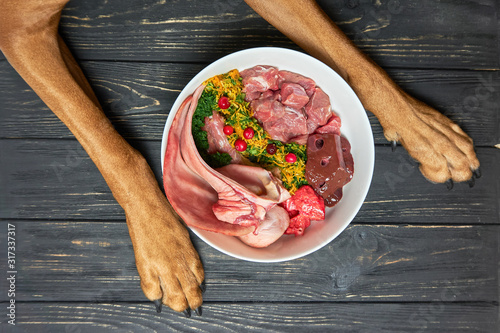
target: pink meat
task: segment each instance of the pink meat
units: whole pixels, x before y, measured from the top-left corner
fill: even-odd
[[[275,100],[281,102],[281,97],[280,90],[270,90],[270,89],[266,91],[262,93],[261,92],[259,97],[252,100],[251,102],[256,99],[262,99],[260,100],[266,99],[270,99]]]
[[[250,106],[254,113],[255,118],[262,123],[271,122],[275,121],[279,119],[284,116],[285,112],[285,107],[278,101],[274,99],[274,96],[267,98],[263,98],[255,100],[250,103]]]
[[[240,76],[242,77],[244,86],[245,86],[244,91],[246,94],[246,100],[250,101],[259,97],[256,92],[264,92],[268,90],[276,90],[279,88],[278,83],[278,69],[271,66],[258,65],[251,68],[244,70],[240,72]]]
[[[289,192],[283,189],[281,185],[271,173],[259,167],[248,166],[244,165],[231,164],[217,169],[219,173],[237,182],[254,194],[260,197],[279,202],[287,200],[290,196]],[[261,222],[256,216],[261,213],[254,214],[249,208],[248,203],[244,200],[237,202],[220,201],[214,205],[213,210],[216,216],[220,216],[226,220],[233,220],[240,224],[249,225],[253,225]],[[257,206],[264,215],[268,212],[263,211],[261,207]]]
[[[308,134],[313,134],[316,130],[319,127],[317,123],[312,120],[308,119],[307,119],[306,123]]]
[[[285,105],[295,109],[300,109],[306,105],[309,101],[309,98],[305,90],[301,85],[294,83],[285,82],[281,85],[281,89],[282,103]]]
[[[245,100],[246,102],[250,102],[256,99],[260,98],[260,97],[262,93],[258,91],[248,92],[248,90],[245,94]]]
[[[266,91],[262,93],[261,94],[259,98],[262,99],[273,98],[274,100],[278,100],[277,96],[280,94],[275,95],[275,91],[269,89],[269,90]]]
[[[207,132],[207,138],[209,145],[208,153],[213,154],[217,152],[226,153],[230,155],[232,159],[232,163],[241,163],[241,156],[230,144],[226,136],[223,131],[224,125],[224,118],[215,110],[213,110],[213,115],[210,117],[205,117],[205,125],[201,129]]]
[[[193,171],[208,182],[218,194],[218,201],[213,207],[213,212],[218,219],[224,222],[258,226],[259,222],[263,220],[267,211],[279,203],[282,197],[281,192],[288,192],[275,181],[274,186],[281,187],[273,192],[269,191],[266,193],[275,193],[273,197],[257,195],[238,182],[224,175],[208,166],[198,153],[191,134],[192,116],[195,110],[191,107],[186,115],[184,126],[182,130],[180,144],[180,150],[183,158],[187,166]],[[260,179],[265,179],[270,176],[269,172],[261,168],[255,168],[252,174],[255,176],[260,173]],[[232,170],[241,170],[241,173],[248,172],[245,165],[232,164]],[[229,206],[232,209],[221,209],[225,206]]]
[[[202,178],[192,171],[186,164],[181,156],[180,147],[180,141],[181,133],[185,120],[185,116],[190,107],[196,109],[196,104],[193,100],[197,100],[203,89],[203,86],[195,91],[194,96],[189,96],[182,104],[174,119],[169,133],[167,147],[165,155],[163,171],[163,179],[165,192],[170,203],[175,210],[187,225],[203,230],[211,231],[233,236],[244,235],[252,232],[255,228],[251,226],[245,226],[227,223],[218,220],[212,211],[212,207],[218,200],[217,192]]]
[[[264,122],[262,125],[265,131],[270,135],[272,139],[281,141],[286,143],[291,139],[298,136],[302,135],[307,134],[307,128],[306,119],[302,111],[293,109],[285,106],[284,115],[277,120],[273,121]]]
[[[308,121],[318,125],[318,127],[326,124],[332,114],[330,100],[327,94],[323,92],[323,90],[317,87],[316,87],[313,94],[305,107],[305,113],[306,111]]]
[[[309,97],[313,95],[316,85],[315,81],[307,77],[303,76],[299,74],[284,70],[278,71],[278,83],[280,88],[284,82],[290,83],[294,83],[298,84],[304,88],[306,92]]]
[[[289,216],[286,210],[279,206],[274,206],[267,214],[264,220],[256,230],[255,233],[250,233],[239,237],[242,242],[253,247],[260,248],[266,247],[273,243],[280,238],[288,227],[290,222]]]
[[[340,135],[341,121],[340,116],[339,118],[336,114],[332,113],[332,115],[328,121],[325,125],[320,127],[315,130],[315,133],[327,134],[329,133],[333,134]]]
[[[300,145],[304,145],[307,144],[308,136],[310,135],[306,134],[304,134],[292,138],[287,142],[292,143],[296,143]]]
[[[290,193],[283,188],[277,178],[272,175],[272,173],[259,167],[232,164],[217,169],[217,171],[229,178],[233,179],[256,195],[260,197],[279,201],[277,202],[282,202],[286,200],[290,197]]]

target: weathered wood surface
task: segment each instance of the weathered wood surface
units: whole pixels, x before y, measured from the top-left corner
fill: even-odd
[[[498,327],[496,316],[497,307],[489,304],[468,304],[439,302],[427,304],[409,303],[404,304],[314,303],[245,303],[236,305],[228,303],[211,303],[203,307],[203,316],[186,319],[176,314],[163,312],[159,315],[153,312],[151,303],[117,303],[103,304],[81,303],[54,303],[32,302],[19,304],[20,323],[14,332],[58,333],[141,332],[346,332],[435,332],[496,332]],[[5,333],[12,332],[6,329]]]
[[[14,139],[12,140],[0,140],[0,150],[2,154],[2,172],[0,176],[4,185],[0,197],[3,207],[0,213],[0,218],[65,219],[69,218],[89,220],[120,220],[124,218],[121,207],[116,203],[102,177],[76,140],[26,140]],[[445,185],[435,185],[425,180],[420,173],[417,165],[401,147],[393,153],[388,146],[376,146],[376,164],[371,187],[365,202],[355,219],[356,222],[433,223],[487,224],[499,223],[498,190],[500,186],[499,150],[494,148],[478,148],[479,159],[482,164],[482,176],[471,190],[467,184],[457,184],[452,191],[448,191]],[[160,148],[160,141],[132,141],[131,143],[145,155],[161,183]]]
[[[0,258],[6,258],[6,223],[16,224],[19,278],[17,282],[17,332],[259,331],[448,332],[498,332],[499,323],[500,187],[500,151],[492,147],[500,143],[500,95],[499,2],[495,0],[319,0],[323,8],[359,46],[381,64],[404,89],[433,106],[457,122],[474,139],[484,175],[471,190],[467,184],[456,184],[453,190],[427,182],[402,147],[392,154],[377,120],[369,114],[376,144],[376,164],[370,192],[354,221],[337,239],[312,255],[289,262],[268,265],[241,261],[216,251],[192,235],[206,268],[207,284],[203,317],[187,319],[166,309],[158,316],[142,294],[122,209],[117,204],[99,173],[71,134],[22,81],[0,54]],[[63,13],[61,31],[85,71],[106,112],[119,132],[145,155],[160,181],[160,140],[167,115],[180,90],[203,66],[233,51],[258,46],[281,46],[300,49],[253,12],[242,0],[193,1],[107,1],[71,1]],[[6,279],[0,279],[0,305],[6,306]],[[3,311],[0,331],[11,332]]]
[[[196,235],[192,236],[206,270],[207,289],[204,298],[206,302],[345,302],[425,302],[438,301],[444,296],[455,302],[482,302],[493,303],[497,301],[498,281],[496,271],[499,225],[483,226],[469,225],[382,225],[352,224],[335,240],[317,252],[294,261],[272,264],[244,262],[221,253],[203,242]],[[20,301],[84,301],[111,302],[147,301],[140,290],[139,279],[135,266],[132,246],[125,223],[113,222],[58,222],[22,221],[0,222],[0,226],[5,230],[7,222],[14,224],[18,235],[17,253],[18,281],[16,299]],[[7,294],[0,294],[0,300],[7,300]],[[5,254],[6,249],[2,246],[0,254]]]
[[[179,62],[210,62],[229,53],[250,47],[271,46],[281,46],[298,49],[295,45],[254,12],[243,0],[189,1],[138,0],[132,1],[71,1],[63,12],[60,31],[79,60],[117,60]],[[320,4],[325,11],[359,47],[383,66],[418,68],[442,68],[499,69],[497,12],[499,3],[495,0],[470,1],[444,0],[319,0]]]
[[[111,63],[90,61],[82,63],[82,67],[93,86],[107,114],[121,134],[130,139],[142,139],[161,140],[164,125],[169,112],[176,98],[185,85],[203,68],[206,64],[185,64],[130,62]],[[498,71],[433,70],[398,69],[389,72],[396,82],[413,95],[433,106],[458,123],[474,140],[477,146],[492,146],[500,142],[499,128],[500,124],[499,110],[500,106],[500,75]],[[2,126],[0,137],[7,138],[72,138],[71,133],[29,88],[7,62],[0,62],[0,74],[3,78],[0,82],[0,104],[4,110],[0,114],[0,122]],[[376,143],[387,144],[378,121],[372,114],[368,112]]]
[[[137,1],[73,1],[67,7],[62,16],[62,33],[79,59],[96,59],[175,62],[202,62],[211,61],[231,52],[251,47],[264,46],[282,46],[298,48],[256,14],[242,0],[190,1],[167,2],[159,0]],[[497,0],[476,1],[436,0],[409,1],[335,0],[320,0],[322,7],[361,48],[384,66],[408,67],[457,68],[491,69],[499,67],[498,51]]]

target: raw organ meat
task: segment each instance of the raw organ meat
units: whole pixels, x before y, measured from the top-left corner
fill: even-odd
[[[343,138],[336,134],[328,134],[314,134],[309,137],[307,145],[307,152],[308,160],[306,164],[306,178],[308,182],[314,189],[319,194],[325,199],[326,206],[332,207],[342,198],[342,187],[352,179],[354,169],[352,157],[350,153],[350,146],[347,139]]]
[[[261,196],[257,195],[241,184],[213,169],[202,159],[197,150],[191,132],[192,117],[195,110],[194,108],[189,108],[181,134],[180,149],[183,158],[187,166],[211,185],[218,194],[218,199],[217,203],[213,205],[212,211],[218,219],[225,222],[257,227],[264,218],[268,210],[277,204],[289,197],[289,193],[277,182],[271,182],[270,187],[275,187],[273,192],[270,190]],[[244,165],[233,164],[231,169],[233,173],[246,173],[250,176],[257,177],[256,181],[267,181],[266,177],[273,177],[268,171],[261,168],[244,166]],[[247,168],[253,168],[251,173]]]
[[[218,200],[217,193],[206,181],[195,173],[187,166],[182,157],[180,150],[180,142],[181,132],[184,125],[186,113],[190,107],[195,107],[197,103],[192,103],[193,99],[197,100],[203,89],[197,89],[192,96],[190,96],[184,101],[176,115],[169,131],[168,139],[164,162],[163,173],[164,189],[170,203],[187,225],[204,230],[212,231],[233,236],[244,235],[253,231],[254,227],[222,222],[216,218],[212,211],[212,207]]]
[[[224,125],[224,119],[217,111],[213,110],[213,115],[210,117],[205,117],[205,125],[200,129],[207,132],[207,137],[209,145],[208,153],[212,154],[216,152],[227,153],[230,155],[232,159],[231,163],[240,163],[242,159],[241,155],[231,146],[226,136],[223,131]]]
[[[222,171],[235,179],[229,177],[209,167],[198,154],[191,133],[192,116],[196,108],[197,101],[204,87],[200,86],[194,94],[186,99],[177,113],[170,129],[164,167],[164,183],[167,196],[173,207],[188,225],[205,230],[213,231],[229,235],[244,235],[254,231],[266,217],[267,212],[277,204],[287,199],[291,196],[269,172],[261,168],[232,164],[225,167]],[[242,180],[243,185],[234,179]]]
[[[253,247],[260,248],[266,247],[273,243],[282,236],[289,225],[290,219],[286,210],[279,206],[275,206],[267,213],[266,217],[254,233],[250,233],[239,237],[242,242]]]
[[[325,219],[325,205],[324,200],[321,196],[317,194],[311,186],[305,185],[300,188],[291,198],[281,204],[289,214],[290,218],[290,222],[289,226],[285,232],[285,234],[294,234],[297,236],[303,235],[306,229],[311,223],[311,221],[319,221]]]

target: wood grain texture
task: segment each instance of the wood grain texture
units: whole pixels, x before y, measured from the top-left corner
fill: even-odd
[[[82,66],[99,98],[106,113],[120,133],[127,138],[161,140],[164,125],[169,112],[180,91],[205,65],[199,64],[130,63],[90,62],[83,62]],[[391,70],[390,75],[409,93],[433,106],[459,124],[474,139],[476,146],[493,146],[500,142],[500,119],[498,111],[500,107],[500,72],[455,70]],[[1,131],[0,138],[73,138],[71,134],[55,115],[51,113],[6,62],[0,64],[0,92],[0,106],[4,109],[0,114]],[[377,119],[368,112],[376,144],[388,144]]]
[[[0,140],[0,151],[2,155],[2,163],[0,167],[0,176],[2,187],[0,194],[1,211],[0,218],[112,220],[123,220],[124,216],[122,209],[115,201],[102,177],[76,140],[15,140]],[[382,223],[389,222],[424,223],[499,224],[499,206],[498,198],[500,177],[499,161],[500,151],[494,148],[479,148],[478,153],[483,175],[472,189],[466,184],[457,184],[452,191],[448,191],[445,185],[436,185],[426,181],[420,173],[416,164],[402,148],[393,153],[389,146],[377,146],[375,153],[376,157],[374,175],[370,190],[364,204],[355,219],[356,222]],[[160,141],[131,141],[132,145],[144,154],[161,183]]]
[[[213,61],[226,54],[246,48],[262,46],[274,46],[298,49],[294,44],[259,16],[241,0],[220,0],[207,2],[195,0],[166,2],[162,0],[100,1],[71,1],[63,12],[61,23],[61,33],[79,60],[117,60],[179,62],[200,62]],[[476,1],[436,0],[373,1],[363,0],[344,1],[336,0],[319,0],[320,4],[325,11],[358,46],[380,64],[387,67],[434,68],[499,69],[498,51],[497,2],[493,0]]]
[[[114,332],[247,332],[385,332],[495,332],[499,321],[495,320],[497,307],[487,304],[448,304],[444,303],[430,304],[340,304],[330,303],[310,304],[266,303],[248,304],[210,303],[203,305],[203,317],[183,318],[182,314],[174,313],[167,309],[160,314],[155,314],[152,303],[122,303],[100,304],[78,303],[19,303],[19,323],[14,332],[64,333],[73,332],[83,333]]]
[[[224,0],[206,2],[200,1],[173,1],[150,0],[146,1],[129,1],[125,4],[119,1],[70,2],[63,14],[60,30],[79,59],[186,62],[211,61],[234,51],[257,46],[283,46],[297,48],[290,41],[260,17],[241,0],[234,1]],[[402,66],[416,68],[499,68],[496,15],[497,4],[495,0],[474,1],[438,0],[373,1],[359,0],[354,1],[322,0],[320,4],[332,18],[360,48],[384,66]]]
[[[18,272],[16,283],[17,326],[13,329],[2,320],[0,332],[178,332],[499,332],[500,182],[500,149],[492,148],[500,143],[500,87],[499,2],[495,0],[321,0],[317,1],[357,45],[383,67],[405,90],[452,118],[474,139],[484,175],[471,190],[467,184],[456,184],[453,190],[427,182],[402,147],[392,154],[377,120],[368,112],[376,144],[376,162],[371,190],[353,223],[334,241],[311,255],[290,262],[267,264],[246,262],[224,255],[192,235],[205,267],[207,286],[202,317],[186,318],[166,308],[158,315],[142,293],[123,211],[115,201],[101,175],[68,130],[29,89],[0,54],[0,258],[6,258],[6,223],[16,225],[16,255]],[[108,115],[119,132],[146,156],[160,181],[160,142],[166,118],[173,102],[186,83],[207,64],[231,52],[261,45],[300,49],[251,10],[242,0],[187,1],[143,0],[71,0],[64,11],[60,31],[81,64]],[[0,278],[0,305],[7,306],[7,281]]]
[[[496,302],[498,293],[498,276],[496,266],[498,255],[498,237],[500,226],[450,225],[378,225],[351,224],[337,239],[313,254],[293,261],[271,264],[247,262],[223,254],[207,245],[196,236],[191,236],[205,266],[207,289],[203,298],[208,302],[387,302]],[[3,221],[0,226],[4,231],[8,222],[16,225],[18,279],[16,301],[88,301],[92,302],[145,301],[139,283],[139,278],[135,267],[132,247],[125,223],[95,222]],[[0,300],[5,301],[7,294],[0,294]],[[0,254],[5,254],[6,248],[2,246]]]

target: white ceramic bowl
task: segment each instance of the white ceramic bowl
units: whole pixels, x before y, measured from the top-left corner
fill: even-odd
[[[288,70],[312,78],[330,97],[332,108],[340,117],[342,122],[341,132],[351,143],[354,166],[354,173],[352,181],[345,186],[343,198],[335,207],[326,209],[326,220],[318,222],[312,222],[303,236],[284,235],[276,242],[266,248],[260,249],[249,247],[234,237],[192,228],[193,232],[214,248],[228,255],[245,260],[259,262],[277,262],[296,259],[316,251],[333,240],[348,226],[359,210],[366,196],[371,182],[374,164],[374,143],[370,124],[363,106],[351,88],[335,71],[316,59],[303,53],[283,48],[266,47],[249,49],[230,54],[212,63],[195,76],[182,91],[176,100],[166,122],[161,147],[161,161],[163,170],[163,165],[168,133],[176,112],[183,101],[205,80],[215,75],[225,73],[234,68],[241,70],[258,65],[271,65],[283,70]]]

